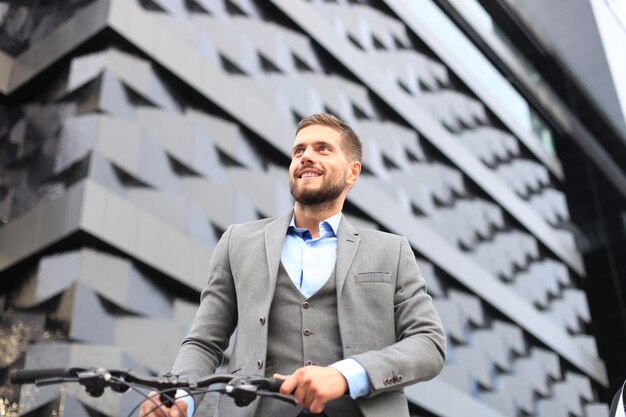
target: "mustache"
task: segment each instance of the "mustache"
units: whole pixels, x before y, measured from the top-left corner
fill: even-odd
[[[323,174],[324,170],[317,168],[316,168],[314,164],[306,164],[308,165],[303,165],[294,171],[294,175],[299,176],[303,171],[308,170],[313,170],[319,174]]]

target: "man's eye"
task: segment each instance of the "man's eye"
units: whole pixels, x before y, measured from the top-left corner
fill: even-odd
[[[296,150],[295,149],[293,153],[294,155],[298,155],[302,154],[303,150],[302,152],[302,149],[297,149]]]
[[[330,151],[330,148],[327,146],[324,145],[320,147],[320,150],[323,151]]]

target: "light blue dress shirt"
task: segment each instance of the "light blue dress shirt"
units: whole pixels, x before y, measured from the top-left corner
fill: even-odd
[[[284,267],[294,284],[307,299],[315,294],[329,279],[335,267],[337,256],[337,232],[342,215],[339,213],[319,223],[319,238],[313,239],[310,230],[296,227],[293,216],[282,248],[281,260]],[[356,398],[369,394],[369,379],[365,370],[357,361],[351,358],[347,358],[330,365],[339,371],[347,380],[351,397]]]
[[[186,390],[178,389],[175,396],[177,400],[178,399],[182,398],[187,404],[187,416],[193,416],[193,415],[195,411],[195,402],[192,396]]]
[[[282,248],[281,261],[286,271],[294,284],[306,298],[311,297],[325,284],[330,277],[335,267],[337,256],[337,232],[342,215],[339,213],[319,223],[319,238],[313,239],[309,229],[295,227],[295,219],[292,217]],[[369,379],[365,370],[357,361],[352,358],[348,358],[329,365],[336,369],[346,378],[349,388],[350,395],[353,399],[370,394]],[[194,400],[189,396],[184,398],[188,405],[188,416],[192,416],[195,408]],[[179,397],[188,394],[180,389],[175,396]]]

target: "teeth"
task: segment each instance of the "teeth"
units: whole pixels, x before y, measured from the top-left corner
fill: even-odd
[[[315,173],[309,172],[302,174],[301,178],[314,177],[316,177],[320,175]]]

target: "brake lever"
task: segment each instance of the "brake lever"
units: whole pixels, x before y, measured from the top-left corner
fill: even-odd
[[[54,385],[69,382],[78,382],[78,378],[76,377],[60,377],[56,378],[48,378],[37,380],[35,383],[36,386]]]

